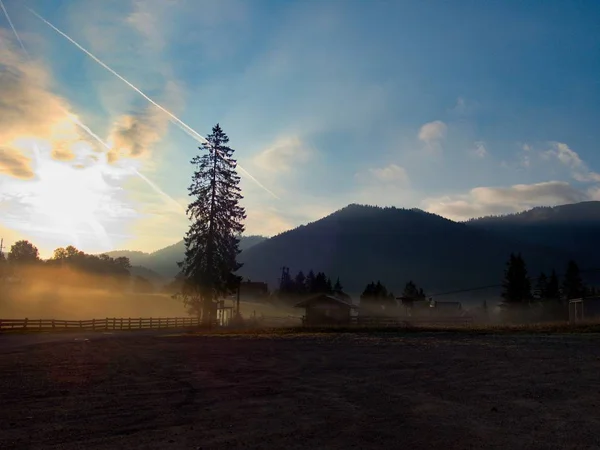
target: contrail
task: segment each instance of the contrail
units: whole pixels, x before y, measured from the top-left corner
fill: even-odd
[[[185,212],[186,209],[154,183],[142,174],[136,169],[132,167],[132,172],[145,181],[157,193],[176,205],[177,207]],[[72,121],[96,140],[108,150],[112,148],[105,142],[88,127],[67,111],[63,109],[63,110]],[[0,6],[14,34],[27,58],[27,59],[32,60],[24,45],[8,13],[2,0],[0,0]],[[39,158],[39,150],[36,144],[36,153]]]
[[[8,13],[2,0],[0,0],[0,6],[13,32],[16,38],[24,52],[27,56],[29,59],[29,54],[25,48],[23,43]]]
[[[206,138],[201,135],[168,110],[159,104],[130,82],[111,68],[106,64],[78,43],[65,33],[60,30],[33,10],[29,8],[27,8],[31,13],[69,41],[108,71],[118,78],[152,104],[170,117],[174,123],[191,137],[201,143],[207,142]],[[259,186],[275,198],[280,199],[277,195],[267,188],[254,177],[246,170],[238,164],[237,167]]]

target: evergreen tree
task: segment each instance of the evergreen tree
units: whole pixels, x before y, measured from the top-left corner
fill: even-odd
[[[312,269],[311,269],[306,277],[305,284],[305,289],[307,293],[312,294],[316,293],[316,278],[314,273]]]
[[[561,295],[560,290],[560,282],[555,270],[552,271],[547,283],[546,294],[546,298],[550,300],[559,300]]]
[[[503,283],[503,288],[502,297],[506,305],[526,304],[532,299],[531,287],[531,283],[527,272],[526,265],[520,253],[516,255],[511,253],[505,272]]]
[[[581,277],[579,268],[576,262],[571,259],[568,263],[563,282],[562,289],[564,299],[567,300],[585,297],[586,289]]]
[[[537,279],[536,286],[534,292],[534,297],[537,299],[542,301],[548,299],[548,278],[543,271]]]
[[[386,287],[379,281],[376,283],[372,282],[367,285],[360,297],[361,306],[365,307],[367,309],[378,311],[397,306],[393,293],[388,292]]]
[[[202,318],[203,323],[211,323],[214,314],[215,302],[220,296],[227,295],[235,289],[240,280],[234,273],[242,266],[237,261],[239,251],[239,237],[244,231],[243,221],[246,217],[244,208],[238,204],[242,197],[239,185],[240,179],[236,171],[237,162],[232,157],[234,150],[227,146],[229,139],[217,123],[201,148],[205,153],[194,157],[190,162],[196,167],[188,191],[193,200],[187,208],[187,215],[192,223],[184,239],[186,251],[184,259],[179,265],[184,281],[180,294],[189,310]]]
[[[294,279],[294,284],[295,290],[298,295],[304,295],[306,292],[306,278],[302,270],[300,270]]]
[[[339,277],[338,277],[334,286],[333,289],[334,292],[341,292],[343,291],[343,287],[340,281]]]

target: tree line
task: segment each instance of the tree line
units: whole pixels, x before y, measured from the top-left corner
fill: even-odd
[[[512,253],[507,261],[502,286],[502,306],[509,310],[516,310],[537,305],[542,307],[552,318],[563,318],[567,313],[568,300],[590,297],[598,295],[598,289],[594,286],[588,286],[584,281],[578,264],[573,260],[568,261],[564,274],[561,279],[554,268],[549,274],[543,272],[534,278],[530,277],[525,260],[520,253],[516,254]]]
[[[41,258],[37,246],[26,240],[19,240],[12,245],[7,255],[0,253],[0,279],[5,283],[16,284],[34,281],[44,281],[46,276],[44,271],[38,269],[53,269],[61,271],[59,276],[53,271],[47,271],[48,280],[62,285],[91,287],[98,288],[132,289],[139,292],[148,292],[153,290],[153,284],[144,278],[139,276],[132,278],[130,271],[132,267],[128,257],[121,257],[113,258],[106,254],[96,255],[88,254],[72,246],[62,247],[55,249],[52,257],[45,260]]]

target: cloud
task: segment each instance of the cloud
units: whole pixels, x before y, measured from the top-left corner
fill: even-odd
[[[409,177],[406,170],[402,167],[395,164],[391,164],[381,168],[371,168],[364,172],[360,172],[356,174],[355,178],[360,182],[390,185],[395,186],[407,186],[410,182]]]
[[[297,136],[290,136],[277,139],[274,143],[253,157],[253,164],[265,171],[278,174],[288,173],[299,166],[305,164],[311,160],[315,154],[315,150],[309,146]]]
[[[23,155],[17,150],[9,148],[0,148],[0,173],[2,173],[16,178],[25,179],[32,179],[35,175],[31,167],[31,159]]]
[[[170,121],[170,117],[155,106],[150,104],[137,113],[120,115],[113,123],[107,142],[111,148],[107,155],[109,163],[113,163],[122,158],[138,158],[146,156],[151,150],[154,145],[161,141],[167,132]],[[168,103],[163,103],[164,107],[174,113],[183,105],[183,94],[179,86],[174,82],[168,82],[165,88],[164,98],[168,99]]]
[[[46,68],[39,63],[25,60],[9,38],[5,30],[0,29],[0,71],[0,118],[0,141],[2,145],[0,161],[0,172],[16,178],[31,178],[33,175],[32,160],[29,156],[36,146],[47,146],[56,160],[68,161],[75,158],[72,146],[85,136],[75,123],[78,117],[69,112],[69,103],[50,91],[50,76]]]
[[[583,182],[600,182],[600,174],[589,169],[587,165],[580,157],[577,152],[573,151],[567,144],[553,141],[551,149],[545,152],[546,157],[555,157],[561,164],[570,169],[573,177],[576,181]]]
[[[426,210],[454,220],[464,220],[475,217],[512,213],[532,208],[536,206],[552,206],[589,200],[590,194],[576,189],[566,182],[558,181],[551,181],[533,184],[520,184],[507,187],[478,187],[471,190],[466,194],[427,199],[423,201],[423,205]]]
[[[472,151],[473,155],[477,157],[482,158],[486,157],[488,154],[488,152],[484,142],[482,141],[478,141],[474,143],[474,148]]]
[[[441,142],[445,138],[447,131],[447,126],[443,121],[435,120],[437,121],[430,122],[423,125],[421,127],[418,134],[418,139],[425,144],[427,150],[432,151],[441,150]]]

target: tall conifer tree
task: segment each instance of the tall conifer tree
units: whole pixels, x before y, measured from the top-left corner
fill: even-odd
[[[191,161],[195,168],[188,191],[193,200],[187,208],[187,214],[191,222],[190,227],[184,239],[186,249],[184,259],[179,265],[184,280],[181,295],[189,311],[201,317],[203,323],[207,324],[214,320],[216,301],[220,297],[231,293],[240,281],[234,273],[242,266],[237,261],[239,251],[239,238],[244,230],[243,222],[246,217],[245,210],[239,203],[242,197],[239,185],[240,179],[236,171],[237,162],[232,157],[234,150],[227,146],[229,139],[218,123],[200,149],[204,153],[194,157]]]

